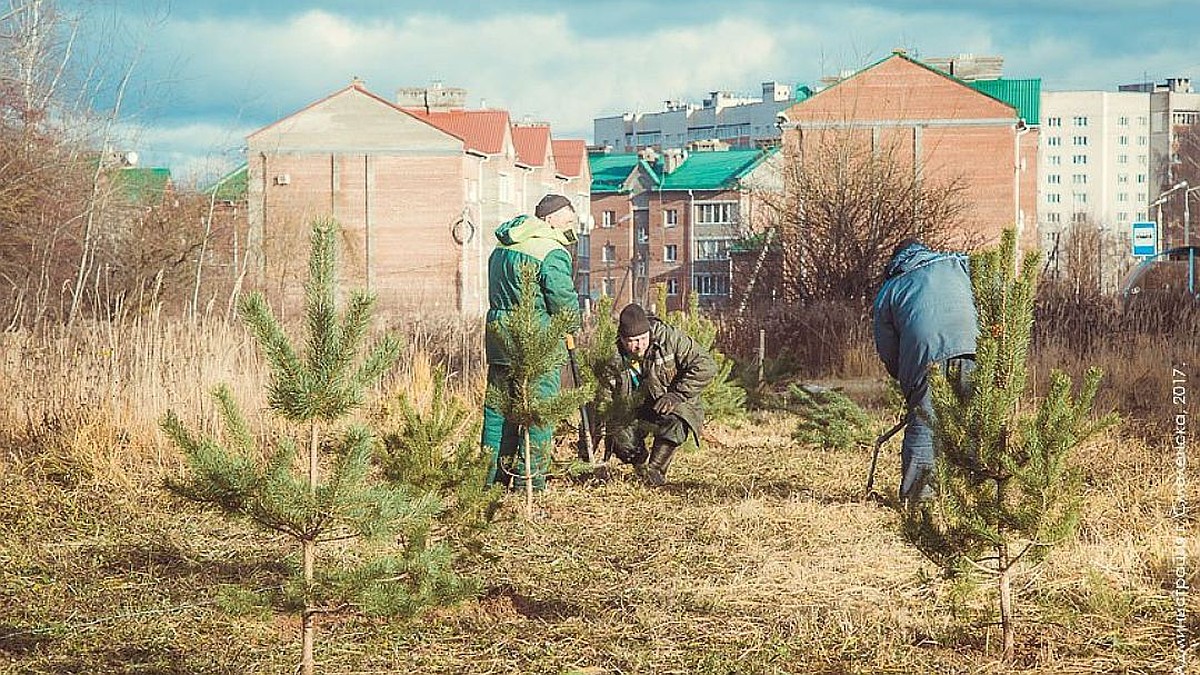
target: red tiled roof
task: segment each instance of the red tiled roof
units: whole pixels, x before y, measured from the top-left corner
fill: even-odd
[[[491,155],[503,152],[505,135],[510,123],[509,112],[502,110],[469,110],[427,111],[422,108],[404,107],[404,111],[464,141],[468,149]]]
[[[552,152],[558,174],[570,178],[579,177],[587,154],[586,141],[582,140],[568,139],[570,140],[552,140]]]
[[[548,125],[514,125],[512,129],[513,142],[518,162],[530,167],[540,167],[544,165],[549,152],[550,134],[550,129]]]

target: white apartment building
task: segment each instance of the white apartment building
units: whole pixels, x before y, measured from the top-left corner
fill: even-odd
[[[1130,254],[1131,223],[1148,220],[1147,206],[1151,197],[1151,139],[1150,95],[1139,92],[1072,91],[1064,92],[1043,91],[1041,101],[1041,128],[1039,151],[1038,231],[1049,270],[1052,274],[1062,270],[1065,263],[1065,235],[1073,223],[1097,228],[1104,246],[1095,260],[1105,289],[1115,290],[1122,277],[1136,261]]]
[[[668,148],[684,148],[689,142],[716,139],[736,148],[751,148],[776,143],[780,138],[777,114],[812,92],[801,86],[799,93],[790,85],[773,82],[763,82],[761,98],[739,96],[727,91],[714,91],[699,105],[672,100],[666,101],[662,111],[647,113],[628,112],[618,115],[595,118],[593,140],[596,147],[607,147],[616,153],[629,153],[648,147],[661,151]]]
[[[1119,86],[1120,92],[1140,92],[1148,97],[1151,130],[1149,142],[1150,150],[1150,200],[1155,200],[1161,192],[1175,183],[1174,166],[1179,160],[1176,152],[1179,132],[1181,127],[1200,123],[1200,93],[1194,92],[1188,78],[1169,78],[1163,83],[1148,82]]]

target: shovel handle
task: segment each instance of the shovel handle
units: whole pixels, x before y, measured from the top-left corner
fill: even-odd
[[[905,417],[885,433],[876,438],[869,470],[865,493],[865,497],[869,497],[872,493],[878,457],[881,447],[886,442],[907,424],[907,417]]]

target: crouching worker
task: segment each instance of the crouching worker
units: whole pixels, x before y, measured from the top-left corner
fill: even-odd
[[[717,372],[715,361],[705,348],[688,335],[646,314],[641,305],[629,304],[619,314],[617,354],[608,371],[613,377],[610,383],[614,400],[630,401],[630,414],[619,420],[610,420],[608,434],[613,453],[622,461],[633,465],[649,484],[657,486],[664,484],[668,468],[677,447],[685,442],[690,434],[698,440],[702,431],[704,412],[700,399],[701,393]],[[652,448],[647,453],[646,440],[653,436]]]

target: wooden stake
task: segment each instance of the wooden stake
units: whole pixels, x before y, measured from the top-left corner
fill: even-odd
[[[524,457],[525,469],[524,473],[525,483],[526,505],[526,518],[531,521],[533,512],[533,482],[532,475],[533,471],[532,462],[532,454],[529,431],[523,428],[524,448]]]

